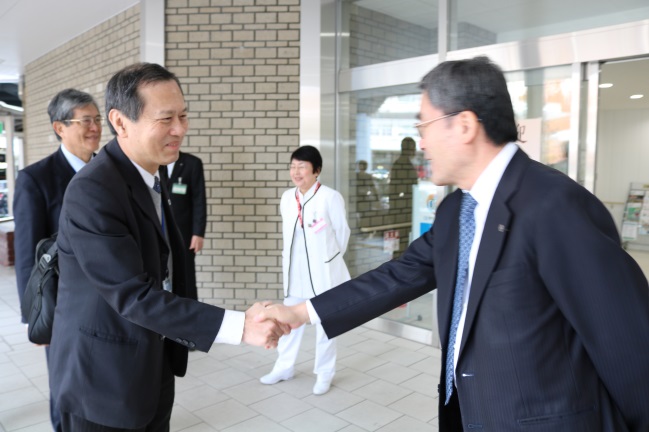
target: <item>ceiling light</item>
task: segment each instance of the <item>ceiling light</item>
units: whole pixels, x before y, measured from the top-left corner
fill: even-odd
[[[640,99],[645,95],[641,94],[634,94],[636,95],[632,95],[631,94],[630,99]]]
[[[603,84],[599,84],[599,88],[609,88],[613,86],[613,84],[611,83],[601,83]]]

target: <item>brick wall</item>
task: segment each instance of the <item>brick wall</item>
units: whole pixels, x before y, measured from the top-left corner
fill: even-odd
[[[54,152],[60,145],[53,132],[47,112],[47,106],[54,95],[63,89],[72,87],[93,95],[99,104],[100,112],[104,115],[104,96],[105,86],[112,75],[120,69],[139,60],[140,50],[140,7],[136,5],[66,43],[29,64],[25,67],[24,101],[25,161],[26,165],[33,163]],[[104,126],[101,141],[102,145],[112,138],[107,126]]]
[[[300,0],[168,0],[166,8],[166,66],[176,74],[182,83],[189,109],[190,129],[184,144],[184,150],[199,156],[204,163],[208,200],[208,223],[205,249],[196,259],[199,296],[205,302],[240,309],[257,299],[282,299],[281,252],[281,219],[279,215],[279,197],[290,185],[288,166],[290,154],[299,144],[299,40]]]

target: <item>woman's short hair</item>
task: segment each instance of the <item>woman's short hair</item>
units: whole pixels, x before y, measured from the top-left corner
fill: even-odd
[[[292,153],[291,157],[291,161],[295,160],[307,162],[311,163],[313,167],[313,172],[316,173],[320,172],[322,168],[322,157],[318,149],[309,145],[305,145],[300,147]]]

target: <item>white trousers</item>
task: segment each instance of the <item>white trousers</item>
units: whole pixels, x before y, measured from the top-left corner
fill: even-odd
[[[326,335],[321,325],[317,323],[316,328],[315,362],[313,372],[324,379],[330,379],[334,376],[335,372],[336,352],[337,354],[335,339],[329,340]],[[292,370],[295,364],[304,332],[305,326],[300,327],[292,330],[290,334],[282,336],[279,340],[277,349],[278,353],[278,357],[273,368],[273,372],[281,372]],[[283,303],[287,306],[293,306],[305,302],[307,299],[292,297],[286,297]]]

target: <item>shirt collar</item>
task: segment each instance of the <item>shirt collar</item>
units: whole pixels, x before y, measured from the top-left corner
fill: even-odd
[[[174,166],[175,166],[176,161],[173,162],[167,165],[167,169],[168,177],[171,178]]]
[[[309,198],[313,196],[317,187],[319,183],[320,182],[316,180],[316,181],[311,187],[304,195],[300,192],[299,188],[296,187],[297,192],[299,195],[302,201],[306,201]]]
[[[86,162],[81,159],[69,151],[62,142],[60,147],[66,159],[76,173],[77,172],[86,165]],[[94,153],[90,158],[94,157]]]
[[[504,146],[483,171],[478,178],[469,192],[473,198],[477,201],[479,205],[489,208],[498,185],[509,163],[518,149],[518,146],[514,143],[509,143]]]
[[[131,160],[133,164],[137,169],[145,183],[149,188],[153,189],[154,183],[154,175],[150,173],[143,168],[135,162]]]

